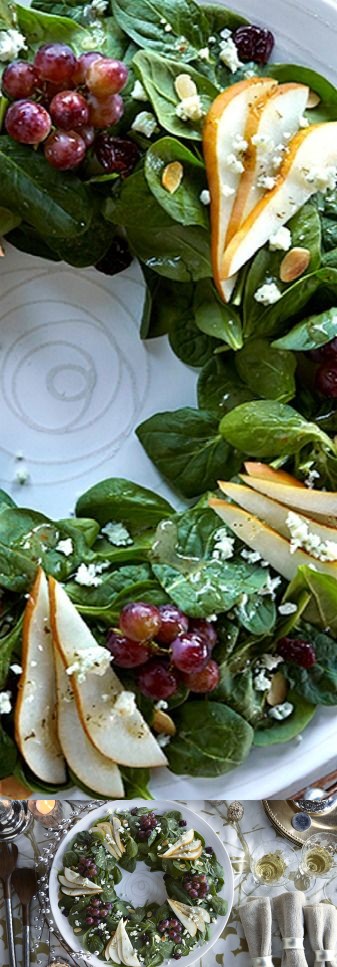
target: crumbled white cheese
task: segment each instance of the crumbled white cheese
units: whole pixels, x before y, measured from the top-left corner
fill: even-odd
[[[172,26],[171,24],[167,22],[164,27],[164,31],[168,33],[171,32],[172,32]]]
[[[259,660],[262,666],[269,671],[273,671],[283,660],[281,656],[274,655],[269,653],[264,653]]]
[[[136,78],[133,88],[131,92],[131,97],[136,100],[145,102],[148,101],[148,96],[146,91],[142,83]]]
[[[4,691],[0,693],[0,715],[6,714],[10,713],[12,708],[11,699],[11,691]]]
[[[324,166],[324,162],[320,168],[314,166],[309,168],[302,166],[301,171],[302,176],[305,183],[310,185],[313,192],[318,191],[334,190],[336,186],[337,176],[337,167],[332,165],[328,166]]]
[[[164,710],[168,708],[168,703],[167,701],[162,699],[156,702],[154,708],[158,710]]]
[[[276,178],[269,175],[260,175],[258,179],[257,180],[257,186],[265,189],[269,191],[270,191],[275,187],[276,183]]]
[[[200,194],[199,197],[202,204],[206,206],[210,204],[211,197],[210,195],[210,191],[207,189],[203,189]]]
[[[286,226],[282,226],[269,238],[269,247],[271,251],[287,251],[291,248],[292,242],[292,238],[290,230]]]
[[[223,64],[228,67],[233,75],[242,65],[242,63],[239,59],[237,48],[229,32],[227,37],[224,37],[224,31],[219,35],[223,38],[220,43],[220,47],[219,58]]]
[[[143,111],[137,114],[132,123],[131,128],[133,130],[144,135],[146,138],[150,138],[157,128],[157,121],[154,115],[151,112]]]
[[[288,702],[284,702],[284,703],[277,705],[269,709],[268,715],[278,721],[281,721],[287,718],[292,714],[294,707],[292,703]]]
[[[112,521],[105,524],[101,531],[107,538],[110,543],[116,546],[126,546],[134,543],[126,527],[121,523]]]
[[[13,663],[15,664],[10,665],[10,669],[13,673],[17,675],[21,675],[23,670],[21,666],[19,664]]]
[[[101,577],[98,576],[100,572],[100,566],[92,563],[87,565],[83,561],[79,566],[76,573],[74,578],[75,582],[83,586],[88,587],[98,587],[102,581]]]
[[[208,61],[209,61],[210,57],[210,52],[208,47],[203,47],[205,48],[201,48],[198,52],[198,54],[201,60]]]
[[[160,748],[165,748],[169,743],[172,737],[172,736],[163,733],[157,736],[157,742]]]
[[[16,470],[15,475],[15,482],[21,485],[22,486],[26,484],[29,480],[30,477],[29,472],[25,466],[21,466]],[[0,55],[0,59],[1,61],[1,57]]]
[[[134,692],[123,690],[125,691],[120,692],[117,698],[113,707],[113,712],[116,713],[122,717],[127,717],[131,715],[135,712],[136,708],[136,697]]]
[[[0,62],[8,62],[16,59],[20,51],[27,50],[26,38],[23,34],[14,28],[11,28],[7,30],[0,30]]]
[[[318,471],[314,468],[310,468],[308,471],[307,477],[304,481],[305,486],[309,489],[313,489],[315,481],[315,480],[319,479],[320,475]]]
[[[55,550],[61,553],[65,556],[67,557],[71,555],[73,551],[73,543],[70,537],[66,539],[62,540],[61,539],[58,543],[55,548]]]
[[[258,593],[262,596],[270,595],[274,601],[275,596],[275,592],[281,583],[281,577],[277,576],[275,578],[271,578],[270,574],[268,573],[265,586],[260,589]]]
[[[85,648],[79,653],[74,652],[74,661],[66,670],[67,676],[75,675],[79,683],[83,683],[86,679],[87,674],[91,673],[100,676],[105,674],[110,665],[111,655],[107,649],[97,644],[93,646]]]
[[[230,153],[225,160],[225,164],[228,169],[234,173],[242,173],[244,170],[244,166],[241,160],[234,153]]]
[[[277,302],[281,297],[282,293],[276,284],[272,282],[273,283],[267,283],[258,288],[254,294],[254,299],[263,305],[271,305]]]
[[[247,150],[248,146],[248,142],[240,135],[242,134],[237,133],[234,137],[232,142],[232,146],[236,154],[239,153],[243,153]]]
[[[271,680],[266,676],[264,671],[262,668],[254,677],[254,687],[256,691],[265,691],[269,690],[271,684]]]
[[[91,3],[84,6],[83,11],[84,16],[89,22],[93,23],[103,17],[108,7],[108,0],[91,0]]]
[[[299,515],[292,511],[290,511],[287,516],[286,522],[291,535],[290,548],[290,553],[294,553],[298,548],[302,548],[307,551],[310,555],[322,561],[337,561],[337,542],[328,540],[321,541],[320,536],[310,531],[309,526]]]
[[[217,560],[226,560],[234,556],[234,547],[235,539],[228,536],[227,532],[225,527],[221,527],[214,535],[214,549],[212,555],[213,558]]]
[[[176,108],[176,114],[182,121],[199,121],[206,113],[203,107],[200,96],[198,94],[194,94],[182,99]]]
[[[279,605],[278,610],[281,615],[285,615],[286,616],[295,613],[297,610],[297,606],[295,603],[291,602],[286,602],[283,604]]]
[[[268,150],[269,151],[273,145],[273,143],[269,136],[257,133],[251,137],[251,143],[255,146],[260,148],[264,152]]]
[[[259,552],[257,551],[251,550],[247,548],[243,548],[241,552],[241,557],[245,559],[248,563],[252,563],[253,564],[258,562],[261,560],[261,556]]]
[[[221,186],[221,194],[226,198],[231,196],[235,193],[235,189],[226,184],[223,183]]]
[[[309,120],[303,114],[299,119],[299,128],[303,129],[309,126]]]

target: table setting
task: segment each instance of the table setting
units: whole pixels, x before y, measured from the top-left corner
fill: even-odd
[[[335,799],[327,800],[216,801],[156,802],[157,823],[170,807],[184,817],[179,825],[193,826],[224,869],[224,885],[220,893],[225,899],[224,916],[212,917],[211,938],[181,958],[182,963],[208,967],[217,964],[224,967],[312,967],[319,964],[335,967],[337,951],[337,828]],[[107,962],[103,954],[98,958],[81,946],[82,938],[77,938],[57,901],[58,881],[65,854],[69,863],[75,835],[87,835],[93,822],[118,812],[118,804],[101,801],[45,800],[18,803],[2,800],[0,804],[0,878],[2,885],[0,904],[0,960],[4,967],[80,967]],[[150,903],[154,902],[153,882],[162,875],[139,872],[123,874],[128,902],[144,903],[144,891],[148,894]],[[149,803],[137,799],[132,812],[148,813]],[[179,957],[164,959],[164,967],[170,967]]]

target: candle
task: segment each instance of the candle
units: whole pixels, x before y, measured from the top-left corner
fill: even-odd
[[[53,811],[55,806],[56,801],[54,800],[38,800],[37,799],[36,806],[37,811],[43,815],[46,815]]]
[[[47,828],[57,827],[63,818],[63,809],[60,801],[52,800],[31,800],[28,805],[29,809],[37,822]]]

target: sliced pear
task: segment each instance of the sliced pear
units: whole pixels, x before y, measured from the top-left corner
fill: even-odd
[[[106,960],[111,960],[115,964],[121,964],[121,960],[119,956],[117,951],[117,947],[116,932],[110,939],[105,949],[105,956]]]
[[[269,479],[275,482],[281,483],[285,485],[294,486],[305,489],[305,485],[287,472],[279,469],[277,470],[271,466],[257,461],[255,462],[246,461],[244,465],[246,471],[249,476],[265,479]]]
[[[112,824],[115,841],[118,849],[121,855],[125,852],[125,847],[120,835],[120,820],[116,816],[112,816]]]
[[[103,675],[87,673],[84,682],[74,673],[70,674],[71,684],[83,727],[90,741],[101,754],[112,761],[135,767],[154,767],[166,765],[167,760],[137,707],[126,709],[120,704],[115,705],[121,693],[126,695],[118,678],[109,664]],[[51,625],[55,645],[59,652],[68,672],[80,658],[96,648],[97,644],[90,630],[70,600],[66,592],[56,580],[50,577],[49,584]]]
[[[35,775],[41,780],[58,786],[66,781],[66,767],[60,743],[57,735],[56,718],[56,693],[52,638],[49,626],[49,604],[47,579],[42,569],[39,570],[25,609],[22,640],[22,663],[23,671],[20,679],[18,696],[15,711],[15,736],[18,747],[26,763]]]
[[[290,539],[290,532],[287,520],[289,513],[289,507],[283,505],[279,502],[257,492],[249,487],[225,481],[219,481],[220,490],[237,503],[242,508],[258,517],[287,539]],[[321,542],[330,541],[337,543],[337,529],[318,522],[309,516],[301,514],[300,517],[308,526],[310,532],[318,536]]]
[[[197,925],[195,920],[186,912],[192,910],[187,904],[183,904],[177,901],[172,900],[167,897],[167,901],[172,910],[185,928],[191,937],[195,937],[197,933]]]
[[[91,828],[91,831],[98,834],[106,851],[112,855],[118,860],[122,854],[117,847],[110,822],[102,822]]]
[[[236,234],[227,245],[223,260],[219,279],[227,279],[234,275],[268,240],[271,236],[293,216],[318,189],[315,176],[310,181],[311,171],[321,171],[337,165],[337,122],[327,122],[306,128],[297,133],[290,143],[288,153],[281,167],[275,187],[262,198],[245,220]]]
[[[183,833],[180,837],[174,844],[170,845],[166,851],[163,855],[163,857],[168,858],[174,854],[179,849],[193,843],[194,839],[194,829],[190,829]]]
[[[254,550],[259,552],[262,557],[280,574],[290,581],[295,575],[299,565],[308,565],[321,572],[337,578],[337,562],[324,562],[312,557],[305,551],[299,548],[294,553],[290,553],[290,542],[268,526],[260,521],[257,517],[227,502],[217,498],[210,498],[209,504],[229,527],[237,537]]]
[[[79,715],[69,677],[66,673],[62,658],[55,649],[55,659],[57,690],[57,712],[58,734],[63,752],[69,767],[79,781],[99,795],[105,798],[122,798],[124,794],[124,788],[120,772],[117,765],[103,755],[92,745],[85,732]]]
[[[271,479],[265,479],[253,477],[246,475],[240,475],[242,481],[257,491],[266,495],[290,507],[295,510],[301,510],[307,513],[316,519],[318,514],[322,518],[326,516],[328,525],[333,518],[337,518],[337,494],[332,492],[311,490],[305,487],[297,487],[275,481]]]
[[[64,876],[66,881],[71,885],[79,886],[89,888],[96,892],[101,892],[102,888],[88,878],[83,876],[70,868],[64,867]]]
[[[142,967],[126,930],[124,920],[121,919],[117,928],[115,936],[116,938],[117,952],[123,965],[127,967]]]
[[[97,891],[90,890],[83,887],[74,888],[68,887],[62,885],[61,890],[62,894],[69,896],[75,897],[86,896],[94,896]]]
[[[235,283],[235,278],[224,285],[221,267],[225,243],[236,194],[240,181],[241,171],[232,170],[228,165],[228,157],[233,154],[233,144],[236,138],[244,138],[248,117],[253,117],[253,112],[258,112],[267,96],[277,85],[274,79],[254,77],[230,86],[215,99],[206,117],[203,129],[203,146],[208,182],[211,198],[211,241],[213,274],[215,283],[222,298],[228,302]]]
[[[203,849],[202,845],[200,841],[196,841],[196,844],[194,848],[189,850],[188,848],[182,849],[178,851],[174,854],[173,859],[181,859],[188,860],[192,862],[200,858]]]
[[[249,115],[244,138],[248,141],[248,148],[245,158],[245,169],[241,177],[232,212],[226,240],[227,245],[257,203],[266,194],[266,189],[258,181],[264,176],[275,176],[280,168],[283,160],[283,152],[289,140],[298,130],[301,117],[305,111],[309,90],[307,86],[295,83],[286,83],[278,86],[264,102],[262,109],[257,116]],[[276,164],[274,158],[279,159]]]

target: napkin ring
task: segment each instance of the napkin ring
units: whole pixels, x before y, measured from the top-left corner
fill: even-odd
[[[315,964],[329,962],[333,965],[337,964],[336,963],[335,958],[335,951],[331,950],[325,950],[323,949],[314,951],[315,957]]]
[[[261,956],[252,958],[252,961],[253,967],[273,967],[272,955],[267,955],[265,956]]]
[[[303,938],[290,937],[284,937],[282,943],[283,941],[283,950],[304,949]]]

